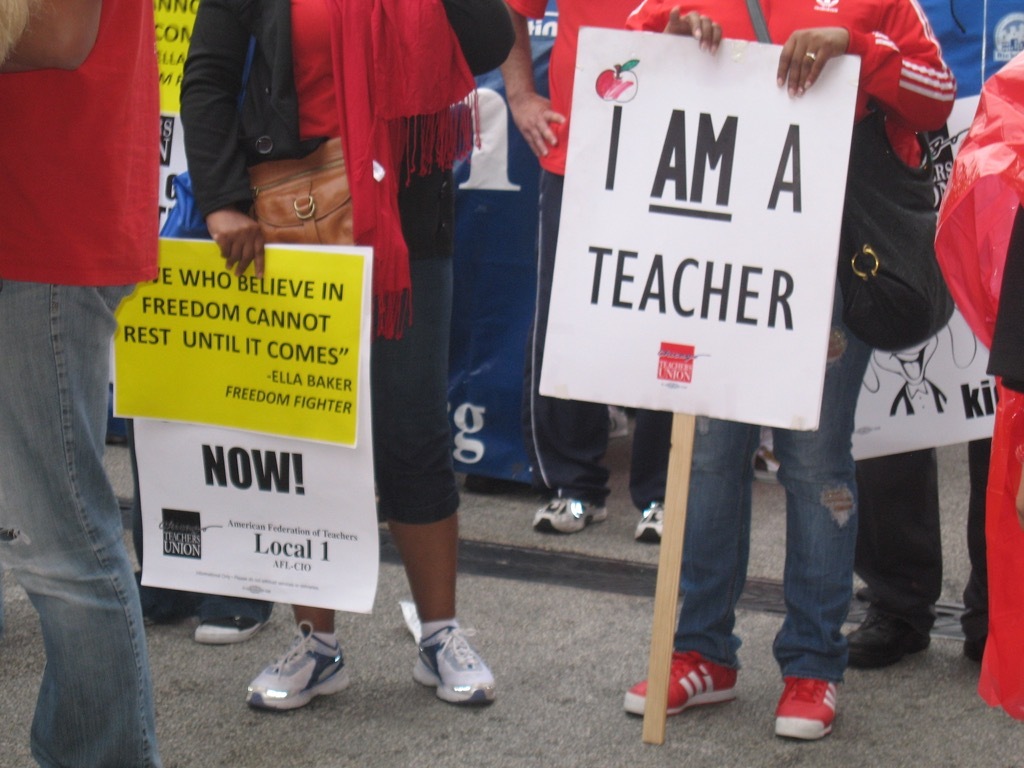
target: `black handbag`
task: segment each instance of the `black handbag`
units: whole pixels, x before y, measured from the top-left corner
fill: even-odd
[[[936,221],[933,165],[927,142],[919,135],[925,162],[919,169],[907,166],[893,151],[886,132],[883,114],[878,110],[854,125],[840,240],[838,277],[843,299],[843,321],[852,333],[874,348],[892,352],[914,346],[935,335],[949,320],[955,307],[935,257],[934,244]]]

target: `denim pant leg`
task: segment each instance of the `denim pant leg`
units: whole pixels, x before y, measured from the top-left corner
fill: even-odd
[[[111,312],[129,289],[56,286],[2,281],[0,292],[0,456],[0,559],[22,585],[40,616],[46,659],[32,730],[32,753],[41,766],[88,767],[158,766],[151,684],[145,636],[135,579],[125,547],[120,509],[102,463],[105,434],[110,342],[116,324]]]
[[[749,556],[751,513],[752,456],[758,445],[759,426],[700,417],[696,421],[682,565],[682,604],[674,645],[677,651],[696,651],[720,665],[735,668],[739,666],[737,655],[741,642],[734,632],[736,606],[744,586]]]
[[[856,404],[871,349],[834,321],[829,348],[819,428],[811,432],[774,429],[774,451],[780,463],[778,478],[786,491],[787,533],[784,591],[787,613],[782,627],[775,638],[774,653],[784,676],[806,677],[841,682],[847,663],[847,642],[841,630],[852,598],[853,563],[857,532],[857,487],[851,445]]]

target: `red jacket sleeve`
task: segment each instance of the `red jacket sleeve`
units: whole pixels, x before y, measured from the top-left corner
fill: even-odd
[[[675,5],[666,3],[662,0],[643,0],[627,19],[626,28],[630,30],[663,32],[667,24],[670,10]]]
[[[942,57],[940,46],[916,0],[889,0],[884,3],[879,29],[867,31],[851,30],[849,52],[862,57],[860,92],[858,99],[858,117],[862,116],[872,103],[882,108],[888,116],[913,131],[937,130],[944,125],[952,109],[956,94],[955,79]]]

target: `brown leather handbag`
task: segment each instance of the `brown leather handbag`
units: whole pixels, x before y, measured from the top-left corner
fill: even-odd
[[[336,245],[353,243],[352,202],[340,138],[333,138],[320,145],[317,150],[303,158],[264,162],[249,168],[253,199],[252,215],[259,224],[267,243]]]

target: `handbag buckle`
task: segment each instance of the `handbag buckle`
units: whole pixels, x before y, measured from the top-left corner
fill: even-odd
[[[316,209],[315,200],[310,193],[304,202],[297,200],[293,200],[293,208],[298,218],[302,220],[308,220],[314,216]]]
[[[880,260],[870,244],[865,244],[851,259],[851,268],[853,273],[858,277],[865,281],[872,277],[876,277],[880,266]],[[858,267],[858,257],[863,254],[872,260],[872,265],[867,271],[863,270]]]

